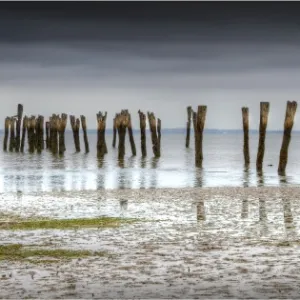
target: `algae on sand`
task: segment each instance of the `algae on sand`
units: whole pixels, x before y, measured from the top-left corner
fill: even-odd
[[[41,249],[28,247],[24,247],[22,244],[10,244],[6,245],[0,245],[0,260],[22,260],[30,258],[39,257],[37,258],[49,257],[57,259],[71,259],[92,256],[105,256],[108,254],[105,252],[94,252],[86,250],[80,250],[58,249]]]
[[[137,221],[137,219],[128,219],[113,217],[100,217],[96,218],[91,218],[69,219],[23,219],[25,220],[18,219],[11,221],[6,221],[0,222],[0,229],[11,230],[26,230],[49,229],[68,229],[77,228],[77,229],[90,227],[103,228],[119,227],[121,224],[125,224],[132,223]]]

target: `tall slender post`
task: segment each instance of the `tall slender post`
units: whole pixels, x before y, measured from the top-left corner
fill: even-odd
[[[104,156],[107,152],[107,148],[105,138],[105,132],[106,124],[107,112],[103,113],[100,112],[96,115],[97,119],[97,154],[98,158],[103,158]]]
[[[8,117],[6,117],[5,120],[5,126],[4,124],[5,131],[3,145],[3,150],[6,151],[7,151],[7,147],[9,135],[9,130],[11,122],[10,118]]]
[[[113,120],[113,136],[112,147],[115,148],[116,146],[116,138],[117,134],[116,121],[117,113],[115,117]]]
[[[70,118],[71,127],[72,127],[74,141],[76,152],[80,152],[80,146],[79,133],[80,121],[79,119],[75,119],[75,116],[71,115]]]
[[[203,132],[206,118],[207,106],[200,105],[199,107],[198,105],[198,110],[197,112],[195,128],[196,128],[196,141],[195,158],[195,162],[196,166],[201,168],[202,167],[203,155]]]
[[[154,156],[156,157],[160,157],[160,151],[158,138],[157,131],[156,119],[154,113],[152,113],[148,112],[148,117],[149,125],[151,133],[152,147]]]
[[[269,102],[261,102],[260,105],[260,116],[259,135],[259,142],[257,156],[256,165],[257,171],[261,171],[263,167],[263,163],[265,148],[265,141],[267,125],[268,121],[269,107]]]
[[[291,138],[291,134],[294,122],[294,117],[296,112],[297,106],[297,102],[295,101],[289,102],[291,101],[287,101],[286,112],[284,126],[284,131],[282,143],[280,153],[278,169],[278,174],[283,175],[285,174],[285,171],[288,160],[288,150]]]
[[[23,106],[22,104],[18,104],[17,118],[16,129],[16,136],[15,151],[18,152],[20,151],[21,133],[21,126],[23,111]]]
[[[43,116],[41,116],[39,115],[36,121],[36,145],[37,153],[41,153],[43,148],[43,132],[44,120]]]
[[[30,153],[34,153],[36,145],[36,135],[35,130],[36,124],[36,120],[35,116],[31,116],[28,122],[28,137],[29,151]]]
[[[146,115],[142,112],[139,109],[138,114],[139,112],[140,125],[141,143],[141,147],[142,157],[143,157],[147,156],[146,139]]]
[[[13,117],[11,118],[10,119],[10,138],[9,151],[12,153],[15,148],[15,118]]]
[[[80,116],[81,120],[81,123],[84,137],[85,149],[85,153],[89,153],[89,146],[87,134],[87,130],[86,119],[84,115],[82,115]]]
[[[132,153],[133,156],[136,156],[136,149],[133,133],[131,120],[131,116],[127,111],[128,117],[128,131],[129,137]]]
[[[65,141],[65,131],[67,123],[67,114],[63,113],[61,116],[61,118],[58,118],[58,127],[59,145],[59,154],[62,155],[63,155],[66,150]]]
[[[51,151],[54,155],[58,153],[58,116],[54,114],[52,114],[52,116],[50,119],[50,131],[51,147]]]
[[[125,110],[122,110],[120,114],[116,117],[116,127],[118,132],[119,138],[118,137],[119,142],[118,147],[118,159],[122,162],[123,162],[125,154],[125,145],[126,129],[128,125],[129,120],[128,119],[128,115]]]
[[[244,157],[244,161],[246,166],[249,165],[250,161],[249,146],[249,111],[248,107],[242,107],[242,115],[243,123],[244,141],[243,149]]]
[[[191,122],[192,108],[193,107],[189,106],[187,108],[187,113],[188,119],[187,123],[186,138],[186,148],[189,148],[190,140],[190,136]]]
[[[22,130],[22,134],[21,143],[20,150],[23,154],[24,151],[25,141],[26,136],[26,132],[28,125],[28,117],[26,116],[24,116],[23,121]]]
[[[161,152],[161,120],[159,117],[157,120],[157,128],[158,142],[159,156]]]
[[[46,128],[45,132],[46,130],[46,149],[49,149],[50,145],[50,140],[49,142],[50,138],[49,134],[50,132],[50,123],[48,122],[47,121],[45,126]]]

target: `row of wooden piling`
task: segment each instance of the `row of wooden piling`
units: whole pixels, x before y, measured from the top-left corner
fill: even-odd
[[[202,147],[203,139],[203,131],[205,122],[207,106],[198,106],[198,110],[197,113],[193,111],[191,106],[187,106],[187,110],[188,122],[187,120],[186,142],[186,146],[188,149],[190,141],[191,119],[193,115],[193,120],[195,140],[195,165],[198,167],[202,167],[203,155]],[[288,148],[290,143],[295,114],[297,109],[297,101],[287,101],[283,138],[280,152],[278,170],[278,174],[285,174],[288,158]],[[261,172],[263,168],[263,164],[265,149],[265,140],[270,106],[269,102],[260,102],[260,113],[259,136],[258,148],[256,160],[256,167],[257,171]],[[250,163],[249,140],[249,107],[242,107],[242,117],[244,137],[243,150],[245,166],[247,167]]]
[[[30,153],[38,152],[39,154],[44,148],[44,142],[46,142],[46,148],[54,154],[58,154],[63,155],[66,150],[65,141],[65,132],[67,124],[68,115],[64,113],[60,115],[54,113],[45,124],[45,133],[44,132],[44,117],[39,115],[36,119],[35,115],[30,117],[24,116],[23,120],[22,135],[22,139],[20,139],[20,134],[23,111],[23,105],[18,104],[18,116],[8,117],[5,120],[5,129],[3,146],[4,152],[9,148],[9,152],[17,151],[24,152],[25,140],[26,133],[27,133],[28,149]],[[125,153],[126,132],[128,131],[129,140],[133,157],[137,154],[133,133],[133,129],[131,120],[131,116],[128,110],[123,110],[119,113],[117,113],[113,121],[113,147],[116,147],[116,141],[118,136],[118,157],[120,160],[124,159]],[[73,134],[73,138],[76,152],[81,152],[79,133],[81,124],[83,133],[85,152],[89,153],[89,143],[88,141],[86,119],[82,114],[79,119],[72,115],[70,115],[69,119]],[[96,114],[97,126],[97,156],[102,159],[108,152],[105,137],[107,112],[100,112]],[[160,157],[161,139],[161,120],[157,118],[157,123],[154,113],[148,111],[148,117],[153,147],[153,152],[155,157]],[[146,115],[139,110],[141,137],[141,148],[142,156],[147,156],[146,145]],[[8,147],[8,139],[10,134],[10,142]],[[46,133],[46,140],[44,141],[44,135]],[[15,134],[15,124],[17,129]]]

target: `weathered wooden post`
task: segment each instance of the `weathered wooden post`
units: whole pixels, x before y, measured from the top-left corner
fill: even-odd
[[[26,131],[28,127],[28,117],[26,116],[24,116],[23,121],[22,130],[22,134],[21,143],[20,150],[23,154],[24,150],[25,142],[26,135]]]
[[[18,152],[20,151],[21,133],[21,126],[23,111],[23,106],[22,104],[18,104],[17,116],[16,131],[16,136],[15,151]]]
[[[129,111],[126,111],[128,115],[128,131],[129,137],[132,153],[133,156],[136,156],[136,148],[134,139],[133,134],[131,119],[131,117],[130,113],[127,112]]]
[[[14,117],[11,117],[10,120],[10,138],[9,151],[12,152],[15,148],[15,123],[16,121]]]
[[[126,128],[128,125],[128,114],[124,111],[126,110],[122,110],[120,114],[116,117],[116,125],[118,133],[119,139],[118,137],[119,142],[118,147],[118,155],[119,163],[122,164],[125,154],[125,142],[126,132]]]
[[[140,110],[138,111],[140,120],[140,125],[141,143],[141,147],[142,157],[143,157],[147,156],[146,139],[146,115],[142,112]]]
[[[41,153],[42,152],[44,140],[43,139],[43,131],[44,121],[44,117],[39,115],[36,121],[35,131],[36,133],[36,145],[37,153]]]
[[[160,153],[159,142],[158,138],[157,131],[156,119],[154,113],[152,113],[148,112],[148,117],[149,125],[151,133],[152,147],[154,156],[156,157],[160,157]]]
[[[65,131],[67,123],[67,114],[63,113],[61,116],[61,118],[58,117],[58,126],[59,144],[59,154],[62,155],[63,155],[66,149],[65,144]]]
[[[243,123],[244,141],[243,149],[244,157],[244,161],[246,166],[249,165],[250,161],[249,146],[249,111],[248,107],[242,107],[242,115]]]
[[[85,149],[85,153],[89,153],[89,146],[87,134],[87,130],[86,119],[84,115],[82,115],[80,116],[81,120],[81,123],[84,137]]]
[[[116,121],[117,113],[115,117],[113,120],[113,136],[112,147],[115,148],[116,146],[116,138],[117,134]]]
[[[50,147],[50,135],[49,137],[50,129],[50,122],[46,122],[45,126],[46,128],[46,149],[49,149]]]
[[[202,167],[203,155],[203,132],[206,118],[207,106],[201,105],[198,108],[195,127],[196,131],[195,138],[196,136],[195,145],[195,162],[196,166],[201,168]]]
[[[263,167],[263,163],[265,147],[265,141],[267,125],[268,121],[269,107],[269,102],[261,102],[260,105],[260,117],[259,136],[259,141],[257,157],[256,163],[256,167],[258,171],[261,171]]]
[[[291,138],[291,134],[294,122],[294,117],[296,112],[297,106],[297,102],[295,101],[287,101],[286,112],[284,126],[284,131],[281,149],[280,152],[279,163],[278,170],[278,174],[283,175],[285,174],[285,171],[288,159],[288,149],[290,142]]]
[[[161,151],[161,121],[159,117],[157,120],[157,130],[158,138],[158,142],[159,154]]]
[[[71,127],[72,127],[74,141],[76,152],[80,152],[80,142],[79,135],[80,121],[79,119],[75,119],[75,116],[71,115],[70,118]]]
[[[58,117],[56,114],[52,114],[52,116],[50,119],[50,127],[51,151],[54,155],[58,153]]]
[[[187,108],[187,113],[188,119],[187,124],[186,139],[186,148],[188,148],[190,143],[190,136],[191,122],[192,108],[193,107],[189,106]]]
[[[28,137],[29,151],[30,153],[34,153],[36,145],[36,132],[35,134],[36,121],[35,116],[31,116],[28,122]]]
[[[100,112],[96,115],[97,119],[97,154],[98,158],[103,158],[103,157],[107,152],[107,148],[105,138],[106,120],[107,116],[107,112],[106,111],[103,115],[102,112]]]
[[[4,136],[3,149],[5,151],[7,151],[7,147],[9,134],[9,130],[11,122],[10,118],[8,117],[6,117],[5,120],[5,126],[4,124],[5,132]]]

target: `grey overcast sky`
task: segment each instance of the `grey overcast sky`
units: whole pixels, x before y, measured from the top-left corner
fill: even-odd
[[[298,100],[300,93],[300,2],[209,2],[30,2],[0,2],[0,89],[1,101],[0,116],[2,129],[5,116],[15,114],[17,104],[22,102],[26,114],[41,114],[47,117],[53,113],[83,114],[87,117],[89,129],[96,128],[96,111],[109,111],[107,128],[111,128],[113,115],[123,108],[128,108],[132,114],[134,126],[138,127],[138,109],[144,111],[151,110],[162,119],[163,128],[184,127],[186,122],[186,106],[191,105],[196,109],[197,105],[204,104],[208,106],[206,128],[241,129],[241,106],[248,106],[250,110],[250,129],[257,129],[259,122],[259,101],[270,101],[269,129],[282,129],[287,100]],[[296,117],[294,129],[300,130],[300,107]]]

